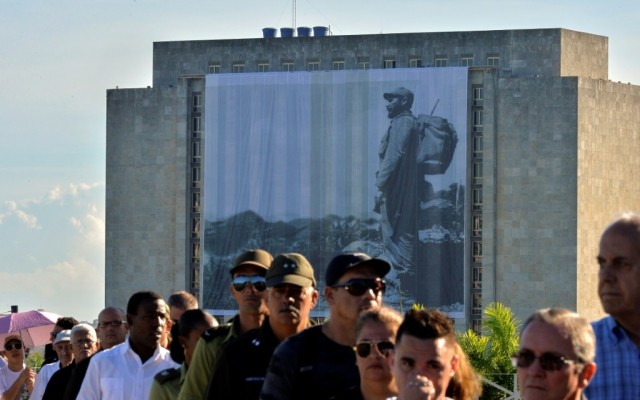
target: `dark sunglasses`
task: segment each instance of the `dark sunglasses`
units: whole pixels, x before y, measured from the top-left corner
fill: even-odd
[[[354,349],[359,357],[364,358],[369,356],[373,350],[374,345],[376,347],[378,352],[385,357],[387,357],[390,350],[394,349],[394,344],[389,341],[380,341],[376,342],[370,341],[363,341],[354,345]]]
[[[538,359],[542,369],[546,371],[556,371],[561,370],[564,366],[576,363],[576,361],[567,359],[563,356],[552,353],[544,353],[539,356],[535,356],[533,352],[529,350],[522,350],[512,356],[512,362],[514,367],[527,368],[531,366],[536,359]]]
[[[246,288],[249,283],[254,287],[256,291],[261,292],[266,289],[266,284],[265,277],[261,276],[237,276],[232,279],[232,283],[234,290],[238,291],[238,292],[242,291]]]
[[[126,321],[117,320],[113,320],[115,321],[103,321],[98,323],[98,326],[101,328],[105,328],[109,326],[114,327],[118,327],[122,326],[125,322]]]
[[[344,283],[338,284],[331,286],[333,288],[345,288],[348,292],[350,294],[354,296],[360,296],[367,292],[368,290],[372,290],[375,295],[381,292],[384,293],[386,288],[386,281],[379,279],[367,279],[359,278],[357,279],[352,279]]]
[[[5,345],[4,347],[6,351],[12,351],[15,347],[15,349],[19,350],[23,348],[23,344],[18,342],[19,343],[10,343]]]

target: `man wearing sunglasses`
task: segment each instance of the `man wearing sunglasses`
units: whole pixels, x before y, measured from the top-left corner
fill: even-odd
[[[18,334],[9,334],[4,339],[4,350],[6,354],[8,364],[0,369],[0,399],[15,399],[24,394],[30,396],[33,390],[36,373],[33,368],[25,368],[25,348],[21,338]]]
[[[519,385],[522,400],[579,400],[596,372],[596,365],[594,361],[596,342],[593,330],[588,321],[577,314],[568,310],[559,308],[551,308],[537,311],[525,322],[521,334],[519,351],[513,356],[513,363],[517,368]]]
[[[326,269],[324,295],[329,307],[329,320],[321,325],[310,328],[285,340],[274,352],[265,380],[260,398],[264,400],[303,399],[328,399],[359,383],[359,374],[353,349],[355,342],[355,326],[359,314],[363,311],[380,308],[385,287],[384,276],[389,272],[390,266],[386,261],[374,259],[363,253],[349,253],[335,256]]]
[[[230,271],[232,281],[229,289],[232,297],[238,303],[239,313],[227,324],[205,331],[196,346],[190,366],[188,370],[178,398],[180,400],[200,400],[204,397],[218,357],[223,348],[243,333],[261,326],[268,312],[265,302],[266,296],[266,288],[265,275],[273,259],[272,255],[265,250],[255,249],[246,251],[238,257]]]
[[[216,365],[214,374],[210,383],[207,398],[221,400],[246,399],[244,400],[258,399],[269,363],[274,350],[285,339],[302,331],[310,325],[309,313],[317,303],[319,295],[315,289],[316,285],[313,268],[305,257],[295,252],[277,255],[266,274],[268,317],[260,328],[248,332],[240,337],[223,350]]]
[[[596,358],[598,365],[598,373],[584,393],[591,399],[640,399],[640,325],[640,213],[625,213],[608,226],[601,237],[597,259],[599,265],[598,284],[598,293],[603,309],[610,315],[592,324],[597,339]]]

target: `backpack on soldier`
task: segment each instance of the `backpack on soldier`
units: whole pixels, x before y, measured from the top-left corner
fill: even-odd
[[[416,128],[419,133],[420,139],[418,149],[417,161],[420,173],[430,175],[444,174],[448,168],[452,160],[458,140],[457,134],[453,125],[446,119],[441,117],[423,114],[419,114],[416,119]]]

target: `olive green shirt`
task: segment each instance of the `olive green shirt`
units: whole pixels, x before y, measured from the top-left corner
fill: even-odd
[[[188,370],[177,400],[200,400],[205,397],[210,379],[213,373],[216,362],[223,348],[241,333],[239,316],[237,314],[230,323],[205,331],[197,343],[190,366]]]
[[[151,386],[149,398],[151,400],[173,400],[177,399],[182,385],[184,381],[187,371],[185,364],[183,363],[180,368],[164,370],[157,375],[154,379]]]

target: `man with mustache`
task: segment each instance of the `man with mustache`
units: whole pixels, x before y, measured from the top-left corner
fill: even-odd
[[[317,303],[319,295],[317,291],[313,268],[303,255],[295,253],[285,253],[277,256],[272,263],[266,274],[268,317],[260,328],[250,331],[239,337],[224,350],[219,358],[208,389],[207,398],[220,400],[229,399],[258,400],[272,353],[282,340],[307,328],[310,324],[309,313]]]
[[[148,399],[151,385],[156,374],[166,369],[180,367],[170,357],[169,351],[160,346],[160,342],[167,318],[166,311],[166,305],[162,297],[158,293],[147,291],[141,291],[132,295],[128,302],[127,309],[127,323],[129,327],[129,337],[125,342],[112,348],[111,350],[98,353],[91,360],[77,398],[81,400],[116,399]]]
[[[584,391],[588,399],[640,399],[640,325],[640,214],[627,212],[607,227],[601,237],[597,261],[599,265],[598,284],[598,294],[604,310],[610,315],[592,324],[596,337],[596,361],[598,365],[598,371],[591,383]]]

